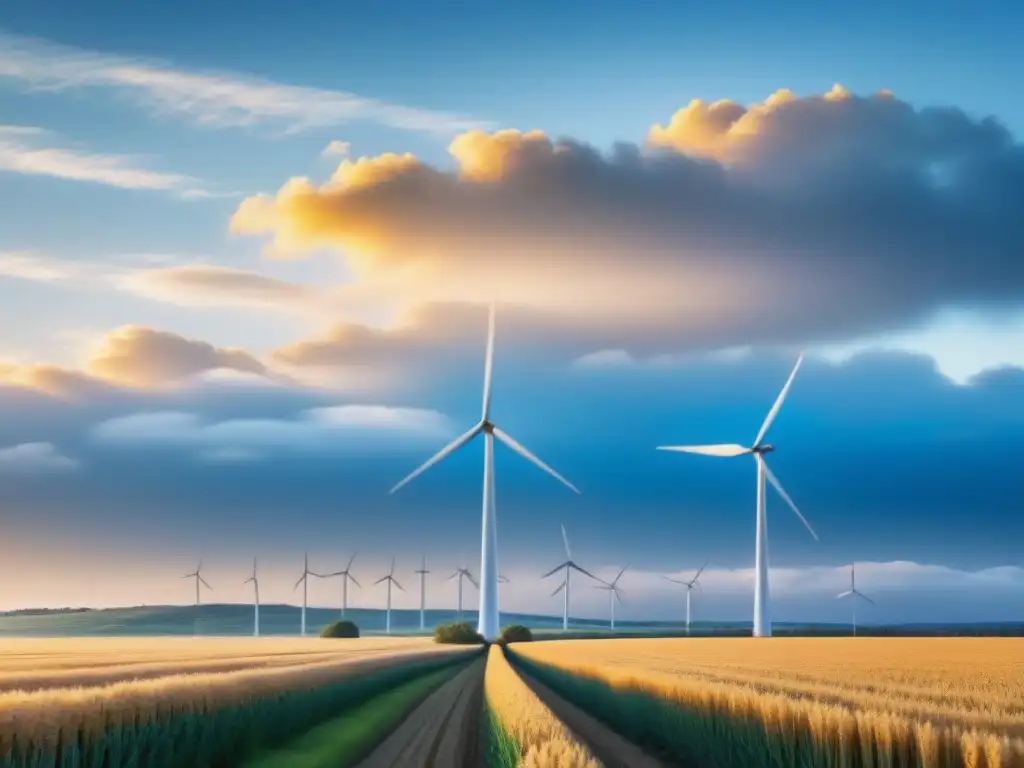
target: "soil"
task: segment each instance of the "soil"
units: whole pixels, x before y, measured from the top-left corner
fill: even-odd
[[[419,705],[394,732],[356,768],[478,768],[478,751],[479,717],[482,706],[482,685],[486,656],[473,662],[453,678],[446,682]]]

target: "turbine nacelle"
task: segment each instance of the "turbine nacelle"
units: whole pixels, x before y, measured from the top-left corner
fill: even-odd
[[[774,446],[770,444],[766,444],[764,445],[756,446],[751,449],[751,452],[755,454],[765,454],[774,452],[775,450]]]

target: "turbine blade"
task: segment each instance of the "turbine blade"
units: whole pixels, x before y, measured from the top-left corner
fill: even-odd
[[[563,523],[561,526],[561,531],[564,545],[567,556],[567,560],[572,561],[571,553],[566,530]]]
[[[565,582],[562,582],[551,594],[552,597],[557,595],[558,594],[563,590],[565,586]]]
[[[574,563],[570,563],[570,567],[584,574],[598,581],[602,581],[597,577],[593,575],[593,574],[579,566]]]
[[[770,483],[798,517],[814,538],[815,540],[819,540],[819,538],[811,526],[782,486],[769,467],[767,463],[759,453],[755,455],[762,466],[766,477]]]
[[[199,581],[205,586],[209,589],[212,590],[212,588],[200,575],[199,577]]]
[[[629,566],[627,565],[623,567],[611,584],[614,587],[622,576]]]
[[[346,572],[342,571],[338,571],[340,572],[335,572],[328,574],[322,575],[321,578],[331,578],[342,575]]]
[[[398,581],[392,578],[391,580],[394,585],[401,591],[405,592],[404,588],[401,585]]]
[[[615,597],[621,605],[622,601],[623,602],[620,594],[620,590],[613,590]]]
[[[441,461],[448,456],[466,444],[481,431],[481,425],[477,424],[471,429],[453,441],[443,448],[418,468],[393,487],[389,492],[392,494],[434,465]]]
[[[565,485],[579,495],[580,491],[569,481],[505,432],[497,427],[493,427],[493,435],[507,446]]]
[[[709,561],[705,561],[705,562],[700,568],[690,583],[695,584],[706,567]]]
[[[460,571],[457,571],[445,579],[446,581],[457,577],[460,573]]]
[[[837,599],[843,598],[851,595],[855,593],[851,590],[847,590],[837,595],[836,598]]]
[[[542,576],[540,578],[547,578],[561,570],[568,564],[566,562],[561,564]]]
[[[375,585],[383,582],[388,580],[389,576],[386,576],[381,578],[374,582]]]
[[[361,585],[357,579],[350,573],[349,573],[348,577],[352,582],[356,584],[357,587],[361,589]]]
[[[752,449],[736,444],[717,444],[713,445],[677,446],[658,446],[656,450],[690,453],[719,457],[734,457],[750,453]]]
[[[479,585],[472,575],[470,575],[467,571],[466,576],[472,585],[479,590]]]
[[[663,578],[673,583],[686,585],[685,581],[674,579],[666,575],[662,575],[662,579]]]
[[[346,571],[350,570],[355,559],[357,554],[355,551],[351,556],[347,566],[346,567]]]
[[[859,592],[855,591],[852,593],[872,604],[875,604],[874,601],[869,598],[865,595]]]
[[[481,420],[485,422],[489,418],[491,402],[494,347],[495,337],[495,316],[496,310],[495,303],[492,302],[489,310],[488,333],[485,364],[482,409]]]
[[[303,582],[306,577],[304,573],[304,575],[298,579],[293,588],[293,591]]]
[[[754,442],[754,446],[759,446],[767,433],[778,413],[791,387],[799,369],[803,361],[803,355],[801,352],[789,377],[764,421],[758,434]]]

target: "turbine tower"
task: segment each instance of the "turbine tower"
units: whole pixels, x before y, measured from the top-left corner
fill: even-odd
[[[293,592],[301,583],[303,587],[303,600],[301,614],[301,624],[300,633],[302,637],[306,636],[306,620],[308,597],[308,577],[312,575],[318,578],[324,578],[323,575],[310,571],[308,567],[308,551],[304,553],[304,571],[293,587]]]
[[[662,450],[701,454],[718,457],[731,457],[753,455],[757,469],[755,572],[753,635],[759,637],[770,637],[772,631],[770,613],[767,518],[766,513],[766,480],[771,484],[816,540],[817,535],[770,469],[764,455],[773,451],[774,446],[762,442],[776,417],[804,359],[801,355],[761,427],[752,445],[748,447],[737,444],[727,444],[688,446],[659,446],[657,450]]]
[[[707,560],[696,573],[693,579],[689,581],[679,580],[664,576],[664,578],[673,583],[684,585],[686,588],[686,634],[690,635],[691,613],[691,591],[695,588],[702,592],[702,588],[698,581],[701,574],[706,567]]]
[[[601,586],[596,584],[595,588],[608,591],[610,603],[610,629],[615,630],[615,603],[617,599],[621,604],[622,600],[620,594],[622,590],[616,585],[628,567],[627,563],[622,569],[613,581],[609,583],[602,582]]]
[[[341,576],[343,580],[343,600],[340,616],[343,620],[346,616],[347,606],[348,584],[350,579],[355,585],[361,589],[361,585],[351,572],[352,565],[357,553],[353,553],[348,564],[344,570],[325,575],[321,578],[332,578],[337,576]]]
[[[851,564],[850,583],[850,589],[837,595],[837,600],[848,597],[861,598],[874,606],[874,601],[869,598],[865,595],[857,590],[855,586],[855,564]],[[856,598],[852,602],[852,633],[855,637],[857,633],[856,602]]]
[[[423,555],[421,568],[415,571],[420,577],[420,631],[425,630],[425,605],[426,601],[425,576],[430,573],[426,566],[425,554]]]
[[[561,529],[567,560],[558,566],[542,576],[542,578],[547,578],[561,570],[565,570],[564,582],[550,595],[555,596],[564,589],[563,631],[568,630],[570,602],[570,579],[572,570],[578,571],[597,581],[601,580],[575,563],[572,559],[566,532],[563,524]]]
[[[517,453],[577,493],[578,489],[562,476],[491,421],[491,400],[495,321],[495,307],[493,302],[490,307],[481,418],[475,426],[449,444],[391,489],[393,493],[432,466],[466,445],[480,434],[484,434],[484,466],[481,543],[481,579],[479,621],[478,631],[488,640],[496,639],[499,633],[498,582],[496,511],[494,484],[493,441],[495,437]]]
[[[212,587],[202,578],[201,571],[203,562],[200,558],[196,571],[184,575],[182,578],[195,578],[196,601],[195,605],[199,606],[201,602],[200,597],[200,583],[212,592]]]
[[[402,591],[406,591],[394,577],[395,559],[393,556],[391,568],[388,574],[375,582],[375,584],[379,584],[383,582],[387,582],[386,624],[386,633],[390,635],[391,629],[391,615],[392,593],[392,584]]]
[[[259,587],[257,575],[257,561],[254,556],[253,572],[252,576],[243,583],[248,583],[252,582],[254,585],[254,637],[258,637],[260,633],[259,630],[259,610],[260,606],[259,597]]]
[[[458,577],[458,617],[461,619],[463,615],[463,578],[468,579],[479,591],[480,587],[469,570],[466,568],[460,567],[450,576],[445,581]]]

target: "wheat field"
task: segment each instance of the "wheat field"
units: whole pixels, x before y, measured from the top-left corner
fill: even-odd
[[[525,768],[600,768],[601,764],[592,756],[587,748],[580,744],[543,702],[531,691],[509,664],[500,646],[492,645],[488,652],[484,683],[485,705],[496,732],[491,737],[499,743],[492,744],[492,756],[489,765],[518,766]]]
[[[617,690],[644,693],[675,704],[690,712],[756,724],[766,734],[799,740],[805,736],[820,747],[834,746],[838,754],[863,756],[867,763],[852,759],[835,764],[970,766],[974,768],[1024,765],[1024,638],[777,638],[758,640],[746,638],[696,639],[622,639],[543,642],[517,645],[514,652],[528,660],[608,683]]]

